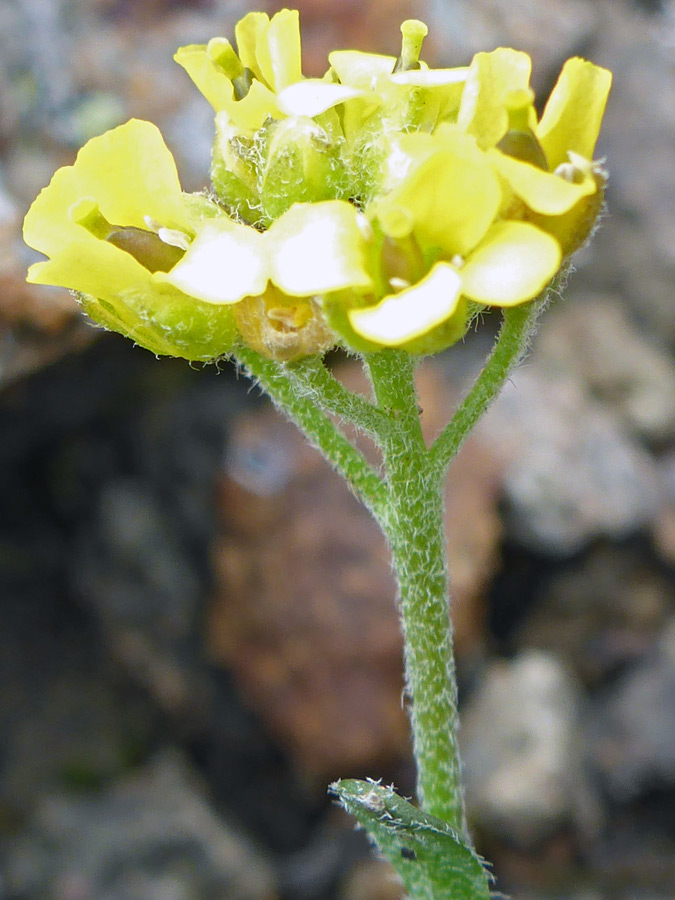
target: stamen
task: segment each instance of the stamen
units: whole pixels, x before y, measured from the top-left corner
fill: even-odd
[[[399,277],[394,276],[389,279],[389,284],[393,290],[397,291],[401,290],[410,286],[410,281],[406,279]]]
[[[180,249],[184,251],[188,250],[191,242],[187,234],[177,229],[172,229],[164,227],[160,227],[157,231],[158,237],[166,244]]]

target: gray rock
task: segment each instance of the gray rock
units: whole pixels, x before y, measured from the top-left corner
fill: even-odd
[[[651,456],[634,441],[614,415],[589,397],[578,380],[549,372],[544,366],[531,363],[518,370],[478,427],[479,433],[500,453],[505,464],[504,489],[508,503],[507,530],[516,539],[537,551],[555,554],[574,553],[598,535],[619,538],[637,531],[652,519],[658,506],[658,481]]]
[[[194,711],[200,704],[204,689],[198,684],[194,666],[186,665],[202,589],[201,580],[190,559],[176,521],[162,505],[150,487],[140,479],[119,478],[109,482],[101,492],[96,524],[82,535],[74,566],[73,581],[83,600],[94,610],[105,628],[106,638],[115,656],[123,662],[136,682],[149,689],[162,708],[173,713]]]
[[[660,633],[672,613],[672,588],[667,578],[657,571],[640,547],[619,547],[602,542],[548,581],[515,637],[515,646],[547,650],[556,654],[591,688],[604,684],[619,671],[644,656]]]
[[[136,775],[120,782],[106,794],[79,798],[56,795],[45,798],[38,809],[28,835],[11,843],[7,859],[7,886],[10,896],[39,897],[49,900],[73,900],[85,897],[109,900],[271,900],[276,894],[273,874],[268,862],[237,831],[223,822],[209,806],[185,764],[173,756],[164,756]]]
[[[663,88],[671,83],[675,52],[672,4],[668,4],[669,18],[645,15],[637,3],[595,0],[603,19],[591,57],[594,61],[611,69],[615,76],[597,154],[607,157],[610,180],[607,196],[609,215],[595,239],[586,258],[593,262],[575,276],[575,285],[592,287],[600,292],[609,288],[624,298],[638,319],[646,324],[652,333],[670,342],[675,341],[675,322],[672,287],[675,276],[675,184],[671,175],[675,168],[675,92]]]
[[[591,759],[599,772],[609,793],[619,801],[629,800],[649,790],[663,788],[672,789],[675,785],[675,668],[675,619],[672,619],[655,648],[628,672],[604,697],[597,700],[589,720],[589,743]]]
[[[489,668],[477,693],[470,699],[464,715],[461,741],[465,764],[465,779],[470,819],[486,831],[524,847],[536,845],[560,827],[574,822],[589,830],[594,827],[597,819],[595,803],[584,781],[577,735],[582,699],[579,688],[554,656],[539,651],[527,651],[510,662],[496,662]]]
[[[599,22],[598,12],[594,5],[580,0],[540,0],[536,4],[523,0],[511,0],[507,10],[501,0],[482,0],[475,2],[468,0],[429,0],[429,21],[432,35],[440,48],[452,48],[463,60],[466,56],[502,45],[517,47],[530,53],[533,57],[535,86],[549,89],[551,79],[556,76],[564,59],[579,53],[594,36]]]
[[[550,373],[578,376],[592,394],[614,410],[631,431],[650,441],[661,442],[675,436],[675,363],[664,344],[640,331],[627,315],[623,304],[614,298],[590,295],[580,298],[575,302],[559,305],[546,320],[536,344],[535,357]]]

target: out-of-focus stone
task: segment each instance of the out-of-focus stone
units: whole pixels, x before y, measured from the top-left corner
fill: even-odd
[[[661,505],[654,523],[653,532],[655,546],[662,559],[671,565],[675,565],[675,451],[671,451],[658,460],[658,466],[661,488]]]
[[[269,408],[236,421],[221,491],[223,533],[213,552],[219,585],[209,615],[208,641],[212,658],[234,670],[244,695],[308,773],[331,777],[384,760],[392,761],[408,753],[408,729],[401,703],[401,639],[394,601],[395,587],[386,547],[375,523],[321,457],[307,445],[293,425]],[[495,566],[500,529],[497,511],[499,464],[472,438],[452,469],[447,490],[447,521],[454,618],[460,656],[475,650],[483,635],[482,591]],[[427,431],[434,433],[449,413],[448,389],[431,366],[418,380]],[[353,387],[360,383],[352,365],[340,376]]]
[[[460,738],[465,764],[465,779],[469,817],[480,827],[493,836],[524,847],[535,846],[560,828],[574,823],[587,830],[596,824],[596,804],[584,782],[581,765],[581,751],[577,738],[582,698],[579,688],[554,655],[529,650],[510,662],[494,662],[486,672],[481,684],[466,706]]]
[[[164,711],[185,716],[193,715],[205,697],[193,666],[184,666],[181,651],[187,646],[192,634],[200,587],[199,577],[182,545],[177,519],[172,520],[147,485],[132,479],[119,479],[109,483],[101,493],[96,524],[82,536],[73,578],[77,591],[96,614],[105,630],[107,640],[117,658],[122,661],[135,681],[148,689]]]
[[[561,657],[589,686],[597,686],[648,651],[670,614],[672,590],[665,577],[659,573],[637,548],[620,548],[605,544],[594,548],[581,561],[554,578],[514,639],[515,646],[550,651]]]
[[[407,727],[401,703],[401,643],[394,603],[394,586],[384,542],[369,517],[339,479],[286,420],[268,408],[236,423],[228,466],[220,498],[225,529],[213,552],[218,589],[210,610],[207,640],[212,659],[233,668],[244,696],[299,761],[303,769],[323,776],[406,752]]]
[[[578,376],[594,396],[613,409],[632,431],[650,441],[662,442],[675,436],[675,364],[666,349],[637,329],[629,319],[621,303],[610,297],[582,297],[576,302],[559,305],[546,321],[537,342],[535,356],[551,375]]]
[[[439,47],[444,48],[446,56],[451,50],[455,65],[459,56],[462,62],[476,52],[490,50],[497,46],[513,46],[530,53],[533,59],[533,75],[535,88],[548,90],[562,63],[566,58],[580,53],[592,41],[599,23],[598,12],[594,5],[580,0],[541,0],[535,4],[522,0],[511,0],[506,8],[500,0],[482,0],[475,2],[468,0],[429,0],[430,25]]]
[[[386,863],[380,860],[370,859],[363,860],[354,867],[342,885],[338,896],[339,900],[404,900],[404,890],[400,880],[393,869]]]
[[[646,14],[638,3],[613,0],[596,0],[593,4],[601,14],[601,23],[591,55],[592,60],[613,70],[615,76],[597,153],[607,158],[607,166],[611,174],[607,195],[609,215],[587,251],[576,260],[581,270],[574,277],[573,286],[601,293],[610,290],[625,300],[637,321],[643,323],[661,342],[675,342],[675,322],[672,287],[675,280],[675,184],[671,175],[675,168],[675,92],[663,88],[672,82],[675,53],[675,31],[671,4],[666,4],[670,17]]]
[[[621,538],[639,530],[652,520],[659,505],[657,476],[653,459],[630,435],[612,413],[591,398],[577,379],[550,373],[544,365],[534,362],[517,371],[476,429],[486,443],[502,455],[505,465],[504,489],[508,503],[506,513],[508,534],[532,549],[555,556],[576,552],[595,537]]]
[[[589,742],[591,757],[600,774],[608,792],[619,801],[629,800],[653,789],[672,789],[675,784],[675,743],[672,738],[675,731],[675,619],[671,619],[658,644],[615,685],[602,697],[596,699],[589,720]]]
[[[101,795],[78,798],[56,795],[45,798],[37,810],[27,836],[12,841],[6,872],[7,886],[10,896],[39,896],[59,900],[93,896],[105,900],[211,900],[214,896],[243,900],[272,900],[276,895],[274,876],[269,862],[238,833],[210,808],[190,771],[179,758],[168,755],[155,760],[146,769],[121,781]]]

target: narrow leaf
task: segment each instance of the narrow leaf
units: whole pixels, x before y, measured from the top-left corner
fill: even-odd
[[[333,784],[330,789],[338,798],[344,807],[368,833],[383,855],[399,874],[412,900],[490,900],[489,884],[491,877],[484,867],[483,862],[466,840],[445,822],[418,809],[388,788],[377,783],[352,780],[342,780]]]

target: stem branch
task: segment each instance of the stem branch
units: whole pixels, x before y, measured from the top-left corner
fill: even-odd
[[[390,429],[391,423],[387,414],[363,397],[350,391],[328,370],[318,356],[304,358],[288,367],[290,376],[297,380],[306,396],[311,396],[321,408],[352,424],[370,437],[379,442],[382,432]]]
[[[277,406],[288,415],[342,476],[361,500],[379,521],[382,517],[386,499],[386,491],[382,480],[361,454],[347,439],[323,411],[319,410],[311,397],[298,390],[297,378],[294,380],[287,364],[268,359],[248,348],[240,348],[237,352],[237,359],[250,377],[261,385]]]
[[[536,320],[547,300],[543,299],[532,303],[504,310],[502,324],[496,343],[481,373],[462,403],[429,450],[430,462],[434,471],[442,476],[461,446],[464,440],[501,389],[515,367],[525,354],[536,325]]]

